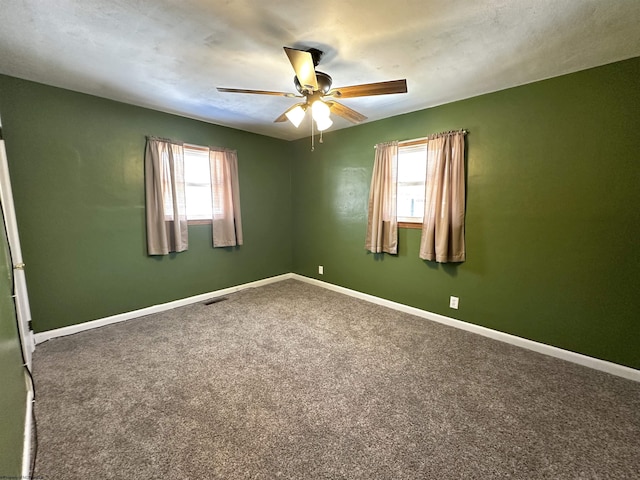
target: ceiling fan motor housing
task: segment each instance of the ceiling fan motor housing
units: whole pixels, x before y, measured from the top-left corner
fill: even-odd
[[[332,78],[327,74],[323,72],[316,71],[316,78],[318,86],[318,91],[324,95],[330,90],[332,83]],[[297,77],[298,76],[294,76],[294,83],[296,88],[299,93],[303,94],[307,93],[311,93],[301,85]]]

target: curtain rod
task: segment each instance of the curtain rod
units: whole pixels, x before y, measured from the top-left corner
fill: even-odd
[[[194,149],[195,150],[203,150],[201,151],[209,150],[218,151],[233,152],[237,152],[236,149],[214,146],[209,146],[199,145],[167,138],[159,137],[150,135],[146,135],[147,140],[154,140],[161,141]]]
[[[155,136],[151,135],[146,135],[146,139],[148,140],[152,140],[161,141],[178,145],[182,145],[185,143],[184,142],[162,137]]]
[[[451,135],[457,133],[461,133],[465,136],[469,131],[465,129],[461,129],[459,130],[452,130],[438,133],[429,135],[425,137],[416,138],[402,141],[397,141],[399,146],[405,145],[418,144],[422,143],[434,138],[446,135]],[[378,148],[374,144],[374,149]]]
[[[219,151],[232,152],[236,152],[236,150],[234,149],[224,147],[210,146],[206,146],[188,143],[184,143],[184,146],[191,149],[195,150],[206,151]]]
[[[215,151],[232,152],[237,152],[237,150],[235,149],[223,147],[219,147],[209,146],[209,150]]]

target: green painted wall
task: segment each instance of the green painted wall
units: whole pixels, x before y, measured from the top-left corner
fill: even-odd
[[[294,229],[293,234],[294,272],[483,326],[640,369],[640,254],[637,247],[640,236],[640,57],[610,65],[326,134],[324,143],[311,153],[308,138],[291,143]],[[378,258],[364,251],[367,203],[375,143],[396,139],[403,140],[458,128],[468,129],[466,242],[468,261],[459,265],[440,265],[418,259],[419,230],[399,230],[400,254]],[[461,297],[459,311],[447,308],[450,294]],[[317,275],[317,265],[324,265],[325,275]],[[408,84],[410,91],[420,86]]]
[[[0,478],[16,478],[20,477],[27,390],[24,378],[12,292],[12,269],[8,251],[8,244],[4,228],[0,224],[0,383]],[[0,221],[3,221],[1,210]]]
[[[27,275],[34,329],[38,332],[92,320],[276,275],[291,271],[291,226],[289,162],[282,154],[288,143],[279,140],[0,75],[0,106]],[[143,159],[146,135],[165,137],[196,144],[228,147],[238,150],[241,197],[245,245],[236,249],[212,249],[209,225],[189,227],[190,246],[188,252],[162,257],[146,256]]]

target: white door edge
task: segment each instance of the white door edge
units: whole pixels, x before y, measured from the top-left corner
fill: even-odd
[[[2,135],[2,125],[0,119],[0,200],[5,223],[13,268],[14,290],[13,294],[17,313],[19,334],[27,366],[31,369],[32,365],[32,355],[35,346],[32,332],[29,325],[31,318],[24,268],[16,217],[4,139]]]

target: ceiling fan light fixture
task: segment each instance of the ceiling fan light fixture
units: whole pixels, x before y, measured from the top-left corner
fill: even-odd
[[[298,128],[302,121],[305,115],[305,110],[299,105],[294,108],[286,112],[285,114],[289,121],[297,128]]]
[[[330,117],[326,116],[328,117],[317,119],[316,120],[316,124],[318,131],[322,132],[326,130],[332,126],[333,122]]]
[[[312,115],[313,119],[317,122],[321,121],[325,119],[329,119],[330,115],[330,109],[328,105],[324,102],[320,100],[316,100],[312,105]]]

